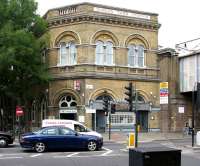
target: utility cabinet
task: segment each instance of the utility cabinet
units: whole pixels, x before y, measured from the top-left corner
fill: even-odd
[[[129,166],[181,166],[181,150],[171,148],[163,147],[158,147],[144,148],[140,147],[142,148],[135,148],[129,149]]]

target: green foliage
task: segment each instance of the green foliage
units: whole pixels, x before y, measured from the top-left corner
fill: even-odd
[[[43,18],[36,14],[37,4],[32,0],[1,0],[0,3],[0,93],[2,92],[13,95],[17,97],[25,97],[31,94],[31,87],[47,83],[50,77],[47,71],[47,67],[42,60],[42,53],[47,46],[48,42],[48,37],[45,33],[47,30],[47,24]]]

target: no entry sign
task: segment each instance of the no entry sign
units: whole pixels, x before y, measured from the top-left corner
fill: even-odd
[[[24,113],[22,107],[20,106],[16,106],[16,116],[23,116]]]

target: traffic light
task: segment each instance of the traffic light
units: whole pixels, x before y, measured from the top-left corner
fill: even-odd
[[[125,86],[126,91],[125,94],[127,97],[125,97],[125,100],[128,102],[129,106],[129,111],[132,111],[133,107],[132,103],[133,101],[133,88],[132,83],[129,83],[129,86]]]
[[[111,114],[114,114],[116,111],[116,104],[111,104]]]
[[[103,110],[105,111],[105,115],[108,116],[108,112],[109,102],[108,97],[104,97],[103,100]]]

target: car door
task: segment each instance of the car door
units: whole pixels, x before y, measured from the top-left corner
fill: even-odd
[[[61,140],[62,139],[61,143],[62,141],[62,146],[66,148],[74,149],[83,148],[84,146],[85,138],[80,135],[82,134],[79,134],[76,132],[68,128],[66,128],[62,127],[61,129],[60,127],[60,132],[59,132]]]
[[[41,137],[40,140],[46,144],[48,148],[54,149],[55,148],[60,148],[62,147],[62,143],[60,138],[59,137],[59,132],[58,128],[53,127],[50,127],[43,129],[41,133],[40,132]]]

